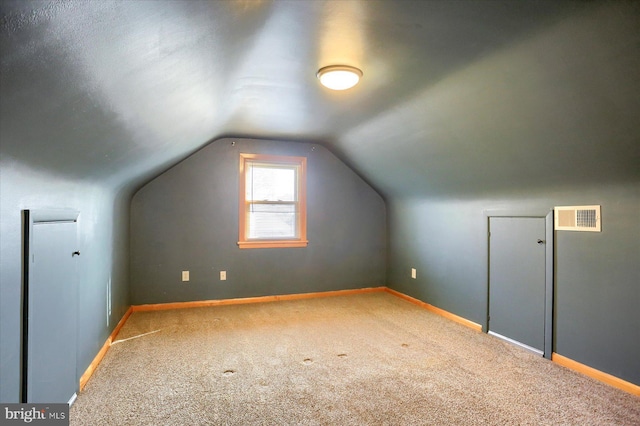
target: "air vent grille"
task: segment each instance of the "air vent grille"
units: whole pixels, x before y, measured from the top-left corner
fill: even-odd
[[[589,206],[556,206],[554,209],[555,215],[555,230],[581,231],[596,232],[601,232],[601,226],[600,205],[591,205]]]

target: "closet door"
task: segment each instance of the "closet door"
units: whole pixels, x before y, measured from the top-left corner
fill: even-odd
[[[76,367],[77,345],[77,325],[78,295],[76,265],[78,259],[76,221],[31,222],[28,253],[24,260],[28,263],[28,278],[25,289],[27,304],[25,308],[26,336],[24,336],[26,357],[26,379],[22,381],[27,391],[22,394],[28,403],[68,403],[74,396],[78,387]]]
[[[543,356],[545,347],[545,243],[545,218],[527,217],[490,217],[489,279],[489,333],[517,344]]]

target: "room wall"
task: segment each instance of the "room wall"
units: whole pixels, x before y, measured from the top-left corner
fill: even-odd
[[[80,212],[78,220],[78,245],[81,255],[78,259],[79,305],[68,308],[78,310],[78,350],[77,379],[82,375],[128,307],[128,203],[126,197],[118,196],[114,191],[92,184],[73,181],[63,177],[30,168],[5,156],[0,161],[0,279],[0,401],[4,403],[20,401],[20,360],[22,265],[22,209],[74,209]],[[112,294],[112,312],[107,325],[107,286],[110,281]]]
[[[488,298],[488,246],[486,210],[515,210],[525,212],[545,212],[557,205],[601,205],[602,233],[558,231],[555,237],[555,335],[554,352],[636,384],[640,384],[640,270],[640,223],[638,213],[640,202],[640,187],[635,183],[597,187],[556,190],[544,193],[514,194],[510,196],[469,200],[440,199],[436,200],[395,200],[389,204],[390,242],[390,262],[389,283],[392,288],[478,323],[486,325]],[[417,268],[417,280],[410,279],[411,267]]]
[[[131,205],[131,302],[137,304],[218,299],[325,291],[382,286],[386,284],[387,249],[385,203],[379,194],[336,157],[322,146],[305,143],[241,139],[221,139],[212,143],[148,183],[134,195]],[[238,249],[238,172],[240,152],[300,156],[307,156],[307,230],[309,245],[305,248]],[[181,270],[190,270],[190,282],[181,282]],[[220,270],[227,271],[227,281],[219,281]]]

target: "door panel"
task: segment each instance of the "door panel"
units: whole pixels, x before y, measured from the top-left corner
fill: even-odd
[[[545,348],[545,222],[545,218],[511,217],[490,217],[489,282],[489,331],[525,345],[543,353]]]
[[[76,258],[72,255],[76,249],[76,222],[45,222],[33,224],[29,256],[28,309],[27,360],[27,403],[67,403],[77,390],[76,369],[76,334],[77,294],[75,266]]]

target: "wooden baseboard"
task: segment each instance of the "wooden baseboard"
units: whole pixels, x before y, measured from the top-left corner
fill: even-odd
[[[129,307],[125,314],[116,326],[98,353],[84,373],[81,377],[79,381],[79,390],[82,391],[86,385],[88,381],[103,358],[107,352],[112,343],[115,339],[122,328],[133,311],[132,307]]]
[[[136,305],[132,307],[134,312],[192,308],[244,304],[273,302],[278,301],[297,300],[324,297],[341,296],[347,295],[380,292],[385,291],[386,287],[376,287],[374,288],[369,288],[342,290],[321,292],[266,296],[213,300],[182,302]]]
[[[381,292],[385,291],[386,287],[377,287],[375,288],[369,288],[342,290],[322,292],[270,296],[214,300],[170,303],[138,305],[130,307],[105,342],[94,359],[81,377],[79,383],[79,389],[82,391],[97,367],[104,357],[110,347],[115,340],[119,332],[133,312],[175,309],[230,305],[239,304],[260,303],[289,300],[296,300],[323,297],[340,296],[344,295]]]
[[[229,299],[155,304],[151,304],[132,306],[127,310],[94,359],[81,377],[79,383],[79,388],[81,392],[90,378],[129,317],[133,312],[191,308],[197,307],[220,306],[238,304],[260,303],[291,300],[295,300],[356,294],[383,292],[387,292],[451,320],[466,326],[476,331],[482,331],[481,325],[412,297],[387,287],[367,288],[321,292]],[[551,361],[632,394],[640,396],[640,386],[603,372],[553,352]]]
[[[640,396],[640,386],[637,385],[596,369],[580,363],[571,359],[558,354],[554,352],[552,355],[552,361],[570,369],[622,390],[635,395]]]
[[[465,318],[459,316],[412,297],[387,287],[385,287],[385,291],[405,300],[422,307],[432,312],[442,316],[448,319],[456,322],[466,326],[476,331],[482,331],[482,326]]]
[[[316,298],[380,292],[387,292],[424,308],[430,311],[478,331],[482,331],[482,326],[476,323],[394,290],[387,287],[368,288],[341,290],[321,292],[240,298],[184,302],[136,305],[130,307],[113,331],[80,379],[80,390],[82,391],[90,378],[129,317],[134,312],[192,308],[270,302]]]

